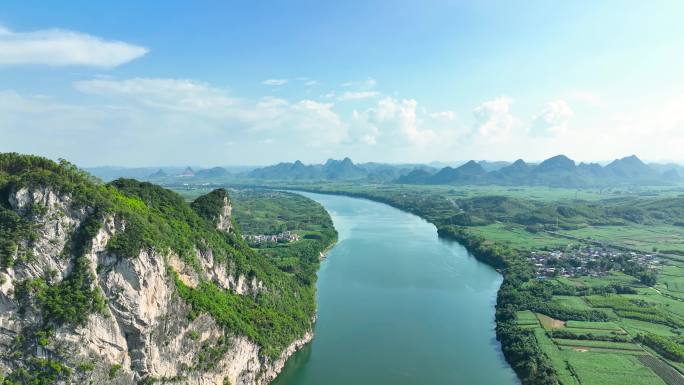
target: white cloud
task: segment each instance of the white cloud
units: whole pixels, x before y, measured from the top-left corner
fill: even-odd
[[[379,92],[375,91],[359,91],[357,92],[346,92],[337,97],[337,100],[341,101],[345,101],[365,99],[374,97],[379,95]]]
[[[508,135],[518,123],[517,118],[510,113],[510,107],[513,101],[510,97],[502,96],[495,99],[484,102],[474,109],[473,113],[476,121],[475,127],[479,135],[489,138],[499,138]]]
[[[206,84],[186,79],[167,79],[136,78],[124,80],[99,79],[75,83],[76,89],[84,93],[112,98],[121,105],[140,110],[142,114],[157,115],[160,120],[174,123],[180,121],[196,120],[219,130],[223,127],[230,127],[234,134],[244,140],[260,140],[265,136],[275,141],[289,142],[294,141],[300,145],[317,146],[340,142],[347,139],[346,126],[333,110],[334,104],[305,100],[293,102],[280,98],[266,97],[253,101],[231,97],[226,91]]]
[[[423,123],[417,113],[417,102],[413,99],[398,100],[390,97],[384,97],[378,101],[376,106],[362,112],[354,111],[353,118],[358,137],[361,142],[367,144],[373,144],[377,143],[416,146],[421,146],[431,143],[438,137],[433,130],[423,127]]]
[[[534,135],[556,135],[565,133],[567,129],[567,125],[570,119],[574,116],[574,112],[565,100],[555,100],[547,103],[532,119],[531,133]]]
[[[98,79],[76,82],[74,87],[83,93],[103,96],[118,97],[128,101],[135,101],[150,106],[182,111],[213,111],[231,106],[236,100],[230,97],[223,91],[205,84],[186,79],[144,78],[134,78],[125,80]]]
[[[361,91],[365,91],[373,89],[377,84],[376,80],[372,78],[369,77],[369,78],[363,81],[354,81],[343,83],[340,85],[343,87],[353,88],[357,89]]]
[[[28,65],[32,64],[58,66],[76,65],[109,68],[115,67],[141,57],[148,52],[147,48],[119,41],[111,41],[78,32],[57,29],[41,30],[30,32],[14,32],[0,26],[0,65]]]
[[[267,79],[262,82],[262,84],[272,86],[280,86],[284,85],[288,83],[288,79]]]
[[[454,121],[456,118],[456,113],[453,111],[442,111],[438,112],[430,113],[429,116],[433,119],[437,120],[450,121]]]

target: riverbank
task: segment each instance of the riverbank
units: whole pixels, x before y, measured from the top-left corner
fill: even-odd
[[[329,253],[319,272],[318,293],[319,319],[316,325],[314,342],[293,357],[274,385],[356,384],[363,385],[408,385],[417,383],[478,385],[518,383],[515,375],[505,362],[498,345],[493,345],[495,324],[494,304],[501,277],[490,267],[470,257],[460,244],[440,241],[433,225],[414,215],[367,200],[351,199],[341,195],[303,194],[321,202],[331,214],[339,235],[339,242]]]
[[[497,293],[495,310],[496,336],[506,360],[513,369],[524,385],[558,384],[553,367],[546,356],[541,351],[532,333],[517,326],[515,322],[516,311],[528,307],[521,303],[512,292],[525,281],[533,278],[532,272],[527,262],[518,256],[514,250],[494,243],[486,244],[484,239],[468,232],[463,228],[454,226],[446,225],[418,207],[399,204],[392,199],[362,192],[351,192],[340,190],[325,190],[287,187],[292,190],[313,193],[332,195],[339,195],[364,199],[385,204],[400,210],[414,214],[433,224],[437,229],[438,235],[443,238],[453,240],[460,243],[478,260],[496,269],[503,275],[503,281]]]

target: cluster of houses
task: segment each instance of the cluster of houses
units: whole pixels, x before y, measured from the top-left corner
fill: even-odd
[[[287,243],[297,241],[300,239],[299,235],[294,232],[289,231],[285,231],[278,234],[272,235],[243,235],[243,239],[244,239],[251,245],[257,245],[265,243]]]
[[[564,250],[542,251],[531,251],[528,258],[535,268],[538,279],[560,276],[567,277],[590,276],[596,277],[605,275],[612,271],[623,271],[628,264],[640,266],[651,270],[657,268],[660,263],[656,254],[619,250],[606,247],[591,246]]]

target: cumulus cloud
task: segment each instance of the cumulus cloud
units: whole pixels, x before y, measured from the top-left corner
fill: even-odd
[[[375,91],[359,91],[357,92],[346,92],[337,97],[337,100],[341,101],[345,101],[365,99],[374,97],[379,95],[379,92]]]
[[[412,99],[399,100],[391,97],[384,97],[378,101],[377,105],[362,112],[354,111],[353,117],[360,142],[368,144],[376,144],[381,140],[386,144],[409,145],[421,146],[433,142],[437,136],[433,130],[423,127],[423,121],[418,117],[416,100]]]
[[[272,86],[281,86],[286,84],[290,81],[287,79],[267,79],[262,82],[262,84]]]
[[[494,138],[510,134],[513,128],[517,125],[518,121],[510,112],[510,108],[513,101],[510,97],[502,96],[495,99],[484,102],[475,108],[473,112],[476,121],[475,126],[478,134],[487,138]]]
[[[0,65],[42,65],[61,66],[74,65],[111,68],[129,62],[146,54],[149,50],[144,47],[119,41],[108,40],[78,32],[58,29],[42,30],[30,32],[15,32],[0,26]]]
[[[568,103],[563,100],[554,100],[547,103],[532,119],[531,133],[534,135],[554,135],[566,133],[568,121],[575,115]]]

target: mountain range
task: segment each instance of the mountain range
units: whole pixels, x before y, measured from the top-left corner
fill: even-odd
[[[520,159],[511,164],[489,172],[478,162],[470,161],[456,168],[445,167],[433,174],[423,170],[416,170],[397,179],[397,183],[408,184],[476,184],[521,185],[542,185],[556,187],[578,187],[627,184],[653,184],[657,185],[673,183],[680,181],[681,177],[676,167],[657,168],[646,164],[634,155],[615,160],[604,166],[597,163],[578,163],[563,155],[557,155],[537,164],[528,163]]]
[[[324,164],[305,165],[299,159],[293,163],[287,162],[279,163],[275,165],[256,169],[245,174],[246,178],[274,180],[306,180],[317,181],[326,180],[330,181],[337,180],[359,180],[392,181],[416,169],[436,170],[428,166],[412,164],[398,165],[379,163],[370,163],[356,164],[348,157],[341,160],[328,159]]]
[[[654,163],[646,164],[634,155],[629,156],[606,163],[578,163],[564,155],[558,155],[537,163],[529,162],[519,159],[512,163],[501,161],[481,161],[454,162],[444,167],[434,167],[445,163],[433,162],[429,164],[392,164],[372,162],[355,164],[348,156],[342,160],[328,159],[324,164],[305,164],[298,160],[294,162],[284,162],[265,167],[233,166],[207,168],[177,167],[148,167],[134,168],[112,167],[97,167],[86,170],[105,181],[123,177],[130,177],[164,183],[181,179],[185,181],[207,181],[224,182],[232,180],[326,181],[357,181],[411,184],[461,185],[468,184],[483,185],[487,184],[504,185],[539,185],[555,187],[583,187],[621,185],[662,185],[683,182],[684,167],[673,163],[663,164]]]

